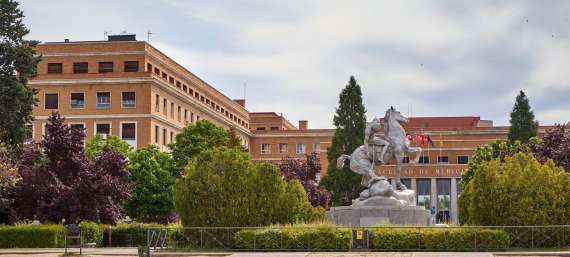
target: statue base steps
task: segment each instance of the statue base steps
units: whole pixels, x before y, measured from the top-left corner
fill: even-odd
[[[340,226],[344,226],[363,227],[386,224],[401,225],[427,226],[429,224],[430,214],[428,210],[421,206],[401,206],[395,205],[373,206],[354,205],[350,206],[333,207],[325,213],[328,220]]]

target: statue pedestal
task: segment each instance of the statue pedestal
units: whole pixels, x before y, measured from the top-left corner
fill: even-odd
[[[332,207],[325,213],[328,220],[340,226],[359,226],[363,227],[383,224],[406,225],[427,226],[430,218],[430,212],[422,206],[408,206],[402,205],[400,201],[393,198],[383,197],[373,197],[362,202],[356,202],[351,206]]]

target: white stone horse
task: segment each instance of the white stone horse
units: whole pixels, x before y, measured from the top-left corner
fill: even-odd
[[[417,163],[421,154],[421,148],[417,147],[409,147],[409,141],[406,137],[406,133],[400,123],[405,123],[409,120],[392,107],[386,111],[384,119],[384,139],[390,143],[383,157],[384,162],[387,163],[393,159],[396,159],[396,171],[395,182],[398,190],[403,190],[407,189],[400,179],[401,167],[403,161],[403,157],[407,154],[416,156],[409,163]],[[363,145],[357,148],[350,156],[345,154],[341,155],[337,160],[337,168],[342,169],[348,159],[350,162],[349,167],[354,172],[363,176],[361,184],[366,187],[370,187],[372,183],[380,179],[375,173],[374,166],[376,162],[374,153],[371,147],[367,147]],[[386,196],[392,196],[392,192],[391,188],[386,188],[386,190],[382,190]]]

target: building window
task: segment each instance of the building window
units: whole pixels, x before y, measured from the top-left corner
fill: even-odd
[[[191,112],[191,118],[190,122],[193,123],[194,121],[194,113]]]
[[[131,145],[131,146],[136,147],[136,123],[130,122],[128,123],[122,123],[121,126],[121,138]]]
[[[86,62],[74,62],[73,67],[74,74],[75,73],[88,73],[88,63]]]
[[[157,75],[160,75],[160,70],[159,69],[155,67],[154,69],[154,73]]]
[[[162,139],[163,145],[167,145],[167,130],[165,127],[163,130],[163,135]]]
[[[173,143],[174,138],[174,134],[171,130],[170,135],[170,141],[168,142]]]
[[[173,77],[169,77],[169,82],[172,84],[174,84],[174,78]]]
[[[125,108],[135,108],[136,106],[136,96],[135,92],[122,92],[122,107]]]
[[[469,158],[468,156],[458,156],[457,159],[458,160],[457,163],[460,164],[468,164]]]
[[[45,96],[45,101],[44,105],[45,109],[58,109],[58,94],[56,93],[46,93]]]
[[[279,130],[279,127],[270,127],[270,130]]]
[[[156,95],[155,104],[155,110],[156,112],[160,112],[160,97],[157,93]]]
[[[297,143],[296,146],[296,152],[297,154],[301,154],[305,153],[305,144],[303,143]]]
[[[279,153],[288,153],[288,144],[286,143],[280,143],[278,146],[279,150]]]
[[[99,73],[102,73],[113,72],[113,62],[99,62]]]
[[[264,154],[269,154],[270,152],[270,144],[262,143],[261,146],[261,153]]]
[[[188,121],[187,116],[188,112],[186,108],[184,111],[184,122],[187,123]]]
[[[177,120],[180,121],[181,121],[181,106],[178,106],[177,109]]]
[[[411,179],[407,178],[409,179],[401,179],[401,181],[406,187],[406,188],[410,189],[412,188],[411,185]]]
[[[448,156],[438,156],[437,160],[439,164],[440,163],[449,163],[449,159]]]
[[[180,81],[176,81],[176,86],[179,88],[181,88],[181,82]]]
[[[139,70],[139,62],[137,61],[125,61],[124,64],[124,72],[138,72]]]
[[[166,80],[168,76],[167,75],[165,72],[162,72],[162,75],[161,75],[163,79],[165,79]]]
[[[159,126],[155,126],[155,140],[154,140],[156,144],[159,144],[159,140],[160,136],[159,133],[160,135],[160,130]]]
[[[110,108],[111,102],[111,98],[110,100],[111,94],[110,92],[98,92],[97,95],[97,102],[96,107],[99,109],[106,109]]]
[[[47,68],[47,73],[50,74],[61,74],[62,72],[62,63],[48,63]]]
[[[256,130],[261,131],[265,130],[265,127],[257,127]]]
[[[313,152],[318,153],[320,153],[321,144],[319,143],[313,143]]]
[[[84,124],[77,123],[75,124],[70,124],[70,128],[73,130],[79,130],[83,131],[84,129]]]
[[[404,156],[402,160],[402,163],[409,163],[410,161],[409,157],[408,156]]]
[[[429,164],[430,163],[429,158],[429,156],[421,156],[419,159],[419,163],[425,164]]]
[[[149,72],[152,72],[152,64],[151,63],[147,63],[147,70],[145,71]]]
[[[85,105],[84,98],[84,93],[71,93],[70,98],[70,104],[71,108],[77,109],[81,109],[84,108],[84,103]]]
[[[419,206],[423,206],[428,210],[430,209],[431,201],[431,180],[429,179],[418,179],[416,180],[417,186],[417,196],[418,194],[417,201],[418,201],[417,205]]]
[[[175,109],[174,107],[174,103],[171,102],[170,106],[170,110],[171,118],[174,119],[174,113]]]
[[[167,99],[163,99],[163,114],[166,115],[167,115]]]
[[[109,123],[96,123],[95,128],[95,134],[106,135],[110,135],[111,133],[111,124]]]
[[[437,179],[437,207],[436,221],[439,223],[448,223],[450,219],[450,199],[451,179]]]

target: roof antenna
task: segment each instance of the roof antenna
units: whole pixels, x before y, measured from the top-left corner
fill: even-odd
[[[108,34],[112,32],[111,30],[107,31],[104,31],[104,39],[102,40],[107,40]]]
[[[155,33],[152,33],[149,29],[147,32],[147,42],[150,42],[150,36]]]

